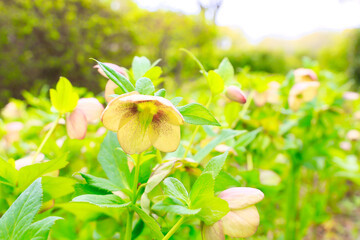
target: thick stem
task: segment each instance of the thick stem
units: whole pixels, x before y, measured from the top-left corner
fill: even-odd
[[[300,165],[296,164],[293,161],[291,164],[291,170],[289,175],[288,184],[287,208],[286,219],[286,223],[285,240],[292,240],[296,239],[296,223],[297,207],[298,193],[299,195],[298,184],[298,179],[300,167]]]
[[[53,125],[46,135],[45,137],[38,148],[33,158],[32,163],[33,164],[34,164],[38,155],[41,151],[47,141],[51,135],[54,131],[61,117],[61,114],[59,114],[55,121],[54,120]]]
[[[168,240],[177,230],[182,224],[184,222],[185,216],[182,216],[178,221],[170,230],[165,236],[162,240]]]
[[[132,193],[133,193],[132,198],[132,204],[135,205],[137,200],[137,188],[139,176],[141,159],[142,154],[140,153],[135,163],[135,173],[133,182]],[[132,227],[133,221],[134,211],[129,208],[129,211],[127,219],[126,231],[125,236],[125,240],[131,240],[132,234]]]

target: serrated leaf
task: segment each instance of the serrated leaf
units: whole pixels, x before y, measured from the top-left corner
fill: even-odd
[[[160,230],[160,226],[159,225],[155,220],[155,219],[150,216],[144,211],[141,209],[137,207],[132,205],[131,208],[137,213],[147,226],[151,229],[152,235],[155,239],[159,239],[159,240],[163,239],[164,236]]]
[[[29,186],[31,182],[47,173],[49,173],[60,169],[65,167],[68,164],[67,159],[67,154],[65,154],[53,160],[47,161],[48,162],[37,163],[23,167],[19,170],[19,177],[18,181],[19,187],[20,189],[24,189],[28,186]]]
[[[21,235],[25,232],[26,228],[30,225],[33,219],[39,210],[41,206],[42,189],[41,186],[41,177],[32,183],[15,201],[0,219],[0,239],[20,239]]]
[[[221,93],[224,89],[224,81],[219,74],[212,70],[211,69],[208,73],[207,78],[210,89],[213,95],[217,95]]]
[[[186,204],[189,203],[189,198],[188,193],[186,189],[182,183],[177,179],[172,177],[169,177],[165,179],[163,183],[164,185],[164,193],[169,196],[180,200],[184,203]]]
[[[105,207],[122,208],[129,206],[132,202],[125,202],[124,200],[117,196],[113,194],[103,195],[88,194],[84,195],[78,196],[71,200],[74,202],[87,202],[101,207]]]
[[[208,162],[203,172],[204,173],[211,173],[214,179],[215,179],[220,172],[222,168],[225,163],[226,157],[227,159],[228,152],[226,152],[213,158]]]
[[[136,81],[136,83],[135,90],[141,94],[148,95],[152,95],[154,93],[155,89],[155,88],[152,82],[149,78],[145,77],[142,77]]]
[[[198,153],[194,156],[194,160],[197,162],[201,162],[217,145],[228,140],[246,132],[245,130],[233,130],[227,129],[225,130],[224,130],[214,139],[203,148],[197,152]]]
[[[124,76],[107,65],[101,62],[94,59],[105,73],[110,80],[111,80],[120,87],[120,88],[124,93],[134,91],[135,89],[132,83]]]
[[[215,70],[221,77],[225,82],[231,81],[234,76],[234,69],[228,58],[224,58],[220,64],[217,70]]]
[[[101,146],[98,156],[98,160],[100,163],[107,176],[114,184],[120,188],[129,188],[131,179],[127,161],[127,156],[121,149],[116,135],[117,134],[109,131],[108,132]]]
[[[107,179],[93,176],[89,174],[80,173],[81,176],[85,179],[88,184],[97,188],[109,191],[110,192],[117,191],[121,191],[121,188],[120,188],[113,183]]]
[[[51,216],[36,222],[30,225],[26,230],[26,232],[18,239],[22,239],[41,240],[47,240],[51,227],[52,227],[56,220],[63,219],[60,217]]]
[[[166,93],[166,90],[163,88],[154,93],[155,96],[165,97]]]
[[[132,63],[132,69],[135,80],[136,80],[144,76],[145,73],[151,68],[151,64],[150,60],[143,56],[141,57],[135,56]]]
[[[177,108],[182,115],[183,115],[185,122],[192,124],[199,125],[208,125],[221,126],[220,124],[206,108],[200,104],[196,103],[191,103],[184,106],[178,107]]]
[[[193,185],[190,193],[191,207],[193,208],[197,208],[202,206],[198,203],[209,198],[212,198],[214,195],[214,179],[211,173],[205,173],[201,175],[200,175]]]

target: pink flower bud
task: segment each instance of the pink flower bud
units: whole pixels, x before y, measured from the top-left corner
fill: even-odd
[[[318,79],[316,74],[313,70],[304,68],[299,68],[294,71],[295,78],[295,82],[313,81],[317,81]]]
[[[92,123],[97,121],[100,120],[101,115],[104,109],[103,105],[95,98],[83,98],[79,99],[76,109],[78,109],[82,111],[85,115],[88,123]]]
[[[202,225],[202,239],[205,240],[225,240],[225,237],[221,220],[209,226],[205,224]]]
[[[73,139],[82,139],[85,137],[87,129],[87,122],[86,115],[79,109],[75,108],[75,109],[71,114],[67,116],[66,121],[66,126],[67,132],[70,138]]]
[[[239,87],[233,85],[228,87],[227,87],[226,91],[226,95],[230,100],[238,102],[243,104],[246,103],[246,97],[245,95]]]
[[[110,80],[109,79],[105,87],[105,93],[104,93],[106,101],[109,102],[115,97],[110,96],[114,94],[115,94],[115,89],[119,87],[119,86],[112,81]]]
[[[111,63],[103,63],[106,65],[110,67],[127,78],[128,78],[128,76],[125,69],[115,64]],[[99,73],[103,76],[107,78],[108,78],[104,71],[102,69],[99,65],[95,65],[94,68],[97,68]]]
[[[224,200],[228,202],[230,210],[231,209],[241,209],[255,204],[259,202],[264,198],[264,194],[259,190],[254,188],[246,187],[233,187],[235,188],[230,188],[220,193],[219,197]]]

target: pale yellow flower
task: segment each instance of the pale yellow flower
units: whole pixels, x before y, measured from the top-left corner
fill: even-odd
[[[264,194],[259,190],[254,188],[244,187],[235,187],[226,190],[220,193],[219,197],[228,202],[230,210],[223,218],[211,226],[203,225],[203,239],[208,240],[220,240],[225,239],[225,235],[234,238],[243,238],[252,236],[256,231],[260,221],[259,213],[254,205],[259,202],[264,198]]]
[[[122,94],[111,101],[104,111],[101,118],[103,123],[106,128],[117,133],[119,142],[124,151],[129,154],[140,153],[152,146],[164,152],[171,152],[176,150],[180,142],[180,127],[184,122],[183,117],[170,101],[162,97],[146,95],[142,95],[135,91],[130,93]]]
[[[294,85],[291,89],[290,91],[288,100],[289,106],[292,110],[297,111],[303,103],[308,102],[312,100],[316,97],[320,83],[316,81],[311,82],[310,81],[306,82],[299,82]]]
[[[299,82],[313,81],[317,81],[318,79],[316,74],[313,70],[304,68],[299,68],[294,71],[295,81],[296,83]]]

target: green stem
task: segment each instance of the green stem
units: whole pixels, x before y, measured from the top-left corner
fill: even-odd
[[[59,114],[55,121],[54,120],[53,125],[46,135],[45,137],[38,148],[33,158],[32,163],[33,164],[34,164],[38,155],[41,151],[47,141],[51,135],[54,131],[61,117],[61,114]]]
[[[241,111],[240,114],[239,118],[243,118],[245,114],[249,107],[254,95],[254,91],[251,91],[244,106]]]
[[[296,239],[296,223],[297,207],[298,193],[299,195],[298,186],[298,181],[300,166],[292,161],[291,166],[291,170],[289,175],[288,184],[287,208],[286,219],[286,223],[285,240],[292,240]]]
[[[168,240],[177,230],[182,224],[184,221],[185,220],[185,216],[182,216],[178,221],[170,230],[164,237],[162,240]]]
[[[253,161],[252,156],[249,152],[247,155],[247,170],[249,171],[253,170]]]
[[[137,197],[137,188],[139,176],[141,159],[142,155],[141,153],[140,153],[135,163],[135,172],[133,184],[132,189],[133,196],[132,197],[132,204],[135,205],[136,205]],[[132,234],[132,228],[134,212],[133,210],[129,209],[129,213],[127,219],[126,231],[125,235],[125,239],[127,240],[131,240]]]
[[[189,143],[183,156],[183,158],[186,158],[189,151],[198,132],[200,128],[200,125],[197,125],[192,135]],[[212,100],[212,95],[211,95],[205,107],[208,108]]]

